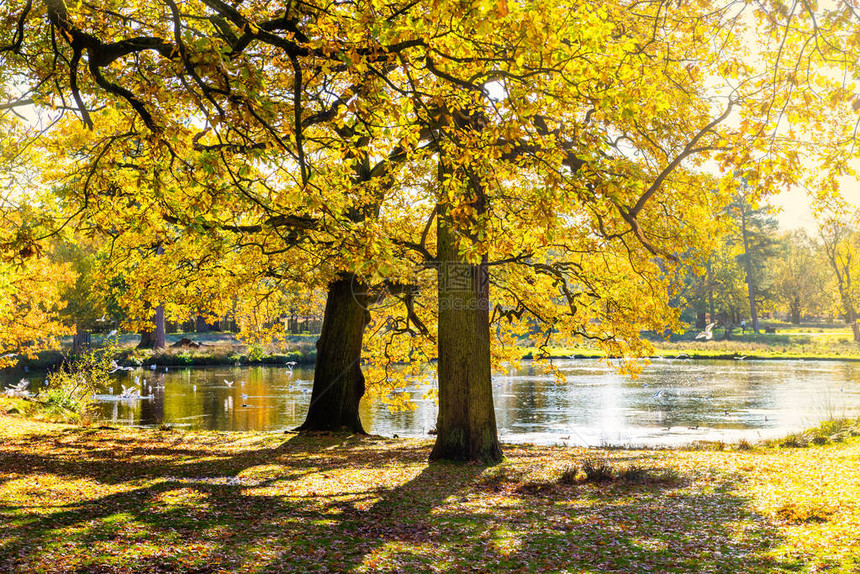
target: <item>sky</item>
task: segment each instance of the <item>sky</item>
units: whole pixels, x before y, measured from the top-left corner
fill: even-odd
[[[810,202],[809,198],[803,190],[798,189],[794,189],[790,191],[785,191],[781,193],[771,201],[771,204],[782,209],[775,215],[779,221],[780,230],[785,231],[801,228],[805,229],[808,233],[815,233],[817,226],[815,221],[811,212]]]
[[[776,213],[780,229],[784,231],[802,228],[811,234],[817,234],[817,224],[812,214],[810,199],[804,189],[795,188],[788,191],[784,191],[771,199],[768,203],[782,210]],[[860,209],[860,181],[853,179],[846,179],[841,182],[842,192],[846,200],[856,207]]]

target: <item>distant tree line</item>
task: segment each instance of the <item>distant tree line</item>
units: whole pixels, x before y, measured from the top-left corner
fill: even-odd
[[[856,214],[822,215],[817,231],[800,230],[780,231],[772,207],[756,205],[742,190],[720,215],[729,220],[725,234],[718,237],[707,259],[687,275],[681,304],[684,308],[684,317],[701,329],[712,322],[724,328],[728,336],[744,322],[747,328],[757,333],[762,329],[760,322],[763,317],[786,320],[796,325],[803,321],[844,322],[852,327],[855,341],[860,341],[857,322],[860,303],[860,231],[855,224]]]

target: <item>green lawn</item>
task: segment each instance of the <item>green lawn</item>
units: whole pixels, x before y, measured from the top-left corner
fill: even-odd
[[[785,332],[781,330],[773,334],[760,333],[756,334],[748,332],[744,336],[739,332],[733,333],[731,340],[724,340],[721,333],[717,333],[713,341],[692,340],[692,337],[673,341],[654,341],[658,354],[671,356],[683,353],[699,357],[735,355],[762,358],[807,358],[830,359],[860,359],[860,345],[854,342],[849,328],[823,330],[819,332],[808,330],[797,332]]]
[[[850,328],[844,325],[832,326],[801,325],[778,328],[776,333],[752,333],[749,329],[745,335],[738,329],[733,331],[729,340],[724,339],[724,331],[715,328],[713,340],[695,340],[696,329],[681,335],[673,335],[667,340],[653,334],[645,334],[654,347],[654,355],[668,357],[684,355],[694,358],[726,358],[739,357],[773,359],[797,359],[860,360],[860,344],[854,342]],[[601,356],[602,352],[593,345],[587,343],[548,347],[544,350],[554,357],[590,357]],[[524,354],[532,354],[536,350],[523,347]]]
[[[507,445],[505,463],[492,468],[470,464],[428,464],[429,441],[336,436],[307,437],[245,433],[190,432],[71,427],[0,415],[0,572],[517,572],[857,572],[860,562],[860,439],[796,449],[759,447],[752,450],[610,451]],[[607,463],[616,479],[590,483],[584,472],[584,462]]]
[[[655,336],[651,336],[656,356],[675,357],[681,354],[694,358],[724,358],[739,357],[773,359],[802,359],[860,360],[860,345],[853,342],[850,329],[843,325],[809,325],[780,327],[775,334],[733,331],[731,340],[722,340],[723,332],[716,329],[715,340],[695,341],[695,330],[679,336],[673,335],[669,342]],[[318,335],[314,334],[289,335],[284,340],[261,345],[247,345],[233,334],[224,332],[203,333],[174,333],[167,336],[168,346],[185,336],[204,345],[197,349],[170,348],[157,352],[135,349],[140,336],[132,333],[121,333],[116,340],[119,362],[126,364],[156,364],[166,366],[198,366],[236,364],[283,364],[290,361],[312,365],[316,355],[315,345]],[[71,337],[63,343],[63,349],[43,352],[35,359],[22,358],[19,366],[10,372],[22,371],[25,365],[32,369],[46,369],[60,362],[71,346]],[[590,343],[548,347],[541,350],[555,358],[577,357],[602,357],[604,352]],[[540,355],[542,351],[526,345],[520,349],[525,359]],[[94,334],[92,340],[95,346],[104,343],[104,334]]]
[[[117,352],[117,358],[120,363],[133,365],[194,366],[247,364],[273,364],[282,365],[290,360],[303,364],[313,364],[316,353],[315,345],[318,334],[287,335],[284,339],[264,344],[247,344],[231,332],[185,333],[167,334],[166,340],[168,347],[162,350],[136,349],[141,336],[133,333],[122,333],[111,338]],[[26,366],[31,369],[49,369],[61,362],[71,350],[71,337],[61,341],[61,348],[39,352],[35,358],[21,357],[18,365],[9,371],[19,372]],[[170,346],[184,337],[201,344],[200,348],[177,347]],[[92,341],[94,348],[106,344],[105,334],[93,334]]]

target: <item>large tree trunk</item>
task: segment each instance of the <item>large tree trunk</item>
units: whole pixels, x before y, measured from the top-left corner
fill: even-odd
[[[140,341],[137,348],[142,349],[149,349],[158,350],[166,348],[166,329],[163,305],[159,305],[155,310],[155,314],[153,318],[154,327],[153,330],[142,332]]]
[[[350,431],[356,433],[364,433],[359,414],[359,402],[365,391],[365,383],[360,364],[364,330],[369,321],[368,298],[365,285],[357,280],[353,274],[343,274],[329,286],[321,334],[317,342],[317,353],[311,401],[306,420],[297,430],[302,431]]]
[[[498,439],[491,384],[488,268],[486,263],[475,265],[464,262],[459,252],[457,240],[452,231],[450,221],[441,207],[437,219],[437,245],[439,266],[438,293],[438,366],[439,406],[436,441],[429,459],[476,460],[492,463],[501,461],[502,453]]]

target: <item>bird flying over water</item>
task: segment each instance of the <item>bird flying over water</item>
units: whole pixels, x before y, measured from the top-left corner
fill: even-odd
[[[712,323],[705,326],[705,330],[696,335],[696,340],[704,339],[705,340],[710,340],[713,338],[713,334],[712,330],[716,323]]]
[[[125,371],[130,371],[134,370],[134,367],[128,367],[120,366],[114,359],[111,364],[113,370],[109,371],[111,373],[122,370]]]

